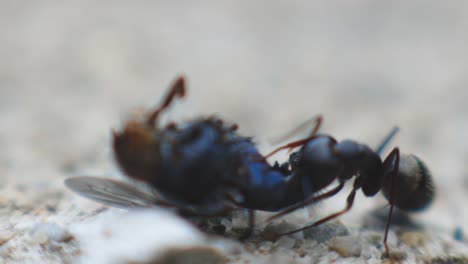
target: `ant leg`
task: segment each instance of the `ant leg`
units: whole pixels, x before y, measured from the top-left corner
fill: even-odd
[[[387,255],[388,256],[390,256],[388,247],[387,242],[389,228],[391,221],[394,206],[395,192],[395,179],[399,170],[399,165],[400,155],[399,148],[395,147],[392,151],[387,157],[384,162],[384,167],[389,162],[394,165],[393,166],[391,173],[392,173],[391,177],[392,177],[391,181],[390,194],[390,207],[387,219],[387,221],[385,229],[385,233],[383,243],[385,247]]]
[[[315,125],[313,129],[309,135],[309,136],[313,136],[313,135],[317,134],[317,133],[320,128],[323,121],[323,117],[320,115],[315,116],[317,117],[310,119],[313,120],[315,119]]]
[[[186,92],[185,82],[185,78],[183,76],[179,76],[172,84],[161,105],[152,112],[150,114],[147,119],[146,123],[151,126],[155,123],[160,113],[167,108],[168,108],[176,96],[177,96],[181,98],[185,96]]]
[[[266,221],[271,221],[290,213],[296,210],[307,206],[313,203],[324,199],[333,196],[343,189],[344,185],[344,181],[337,186],[329,191],[319,195],[311,197],[303,201],[287,207],[274,215],[268,218]]]
[[[301,228],[284,233],[280,234],[281,236],[283,235],[287,235],[299,232],[305,230],[309,228],[314,227],[326,222],[343,214],[349,211],[352,207],[355,197],[356,192],[358,188],[359,187],[355,186],[350,193],[347,198],[347,204],[345,208],[343,210],[328,216],[317,221],[311,224]]]
[[[379,156],[381,153],[389,142],[390,142],[399,130],[399,129],[400,128],[395,126],[391,131],[384,139],[378,147],[376,148],[375,153],[377,153]]]
[[[295,128],[284,135],[274,140],[272,140],[273,144],[278,144],[276,143],[282,142],[298,133],[299,132],[303,130],[310,125],[310,124],[315,123],[315,124],[309,136],[315,135],[317,133],[321,126],[323,119],[322,115],[319,114],[307,120]]]
[[[268,155],[264,156],[264,160],[270,157],[276,153],[284,149],[288,149],[290,150],[296,147],[303,145],[309,141],[315,138],[317,132],[320,128],[323,118],[320,114],[308,120],[290,132],[285,136],[280,139],[282,140],[274,140],[277,141],[282,141],[286,138],[289,138],[300,130],[302,130],[304,126],[309,125],[309,123],[314,122],[315,122],[315,125],[312,131],[308,137],[304,139],[291,142],[280,147],[279,147],[268,154]]]
[[[248,227],[245,233],[240,238],[240,240],[243,240],[251,236],[254,230],[255,220],[255,210],[251,209],[248,209]],[[236,206],[240,206],[239,204],[238,197],[234,197],[236,196],[231,193],[227,192],[225,194],[227,199],[232,203],[236,205]]]

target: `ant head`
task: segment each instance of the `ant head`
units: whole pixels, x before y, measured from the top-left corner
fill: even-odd
[[[350,140],[344,140],[336,145],[335,149],[345,165],[342,175],[339,177],[343,180],[349,179],[354,175],[358,174],[360,179],[359,181],[362,186],[362,190],[366,196],[373,196],[381,189],[382,162],[379,156],[371,149],[367,146]]]
[[[430,172],[424,162],[415,155],[410,155],[400,154],[400,157],[398,167],[398,172],[393,180],[392,177],[392,172],[395,165],[395,159],[386,159],[384,163],[384,168],[385,172],[382,181],[382,190],[385,197],[397,207],[403,210],[416,211],[425,209],[433,200],[435,193],[434,184]]]

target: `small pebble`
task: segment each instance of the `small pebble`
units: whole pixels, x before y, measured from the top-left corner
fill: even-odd
[[[237,241],[228,239],[223,239],[220,237],[214,237],[210,240],[210,248],[221,251],[222,252],[227,255],[233,256],[234,255],[238,255],[242,253],[242,244]],[[270,243],[271,246],[271,242],[267,242]]]
[[[336,221],[337,222],[329,222],[323,224],[316,227],[310,228],[303,231],[304,235],[304,238],[308,239],[315,240],[319,243],[322,243],[327,241],[334,237],[343,236],[347,236],[350,234],[348,228],[340,222]]]
[[[4,245],[6,243],[15,237],[17,235],[14,232],[6,230],[2,230],[0,234],[0,246]]]
[[[463,231],[461,227],[458,227],[454,230],[453,235],[454,240],[461,242],[465,241],[464,240],[464,235]]]
[[[382,232],[372,231],[366,231],[362,233],[365,234],[365,239],[370,243],[374,245],[377,245],[382,244],[383,239],[384,235],[383,230]]]
[[[281,237],[279,235],[288,231],[298,228],[298,226],[285,221],[278,222],[280,223],[274,222],[268,223],[268,224],[263,231],[262,235],[263,239],[271,241],[275,241]],[[302,237],[301,232],[296,233],[291,236],[298,237]]]
[[[232,221],[229,220],[225,218],[224,217],[221,221],[221,223],[224,227],[225,225],[225,232],[230,232],[232,230],[233,226]]]
[[[81,223],[71,227],[83,253],[73,262],[88,263],[97,263],[101,264],[110,263],[122,263],[122,260],[132,263],[146,263],[151,260],[164,256],[167,251],[178,249],[182,250],[203,247],[204,236],[188,222],[164,210],[150,209],[152,210],[135,210],[127,212],[123,212],[109,211],[100,215],[92,220]]]
[[[272,242],[268,241],[264,242],[262,242],[262,243],[258,248],[259,253],[264,254],[269,253],[271,251],[273,244]]]
[[[291,249],[295,246],[296,242],[296,239],[292,238],[288,236],[282,236],[274,243],[275,247],[280,247],[286,249]]]
[[[382,253],[381,250],[371,244],[368,243],[370,242],[363,242],[363,244],[361,254],[361,258],[368,259],[368,260],[373,259],[377,260],[380,259]]]
[[[382,233],[372,233],[368,236],[368,240],[370,243],[374,243],[378,248],[384,248],[383,242],[384,234],[382,230]],[[396,234],[393,230],[389,230],[387,240],[387,245],[390,246],[396,246],[399,242],[398,238]]]
[[[383,209],[379,207],[373,210],[368,214],[365,217],[363,221],[363,226],[369,228],[375,228],[382,229],[386,227],[389,210],[390,209],[388,206]],[[391,220],[391,226],[394,227],[396,226],[401,227],[413,229],[420,229],[422,228],[420,224],[412,220],[408,213],[398,209],[399,208],[394,208]]]
[[[247,242],[243,244],[244,246],[245,251],[252,253],[254,253],[257,249],[257,244],[251,242]]]
[[[29,233],[31,238],[33,242],[40,244],[46,244],[51,241],[60,242],[67,242],[73,239],[73,235],[72,235],[65,229],[55,223],[39,223],[32,228]]]
[[[463,256],[457,257],[452,256],[448,257],[437,257],[430,260],[430,263],[435,264],[464,264],[468,263],[468,257]]]
[[[187,263],[198,264],[217,264],[226,263],[227,261],[226,257],[225,257],[216,250],[211,248],[205,247],[191,247],[193,248],[177,249],[172,249],[168,250],[164,253],[159,255],[156,259],[150,260],[149,263],[172,264],[183,264]]]
[[[425,244],[427,240],[427,236],[423,233],[419,232],[408,231],[410,232],[405,232],[401,234],[400,239],[402,242],[412,247],[417,247],[421,246]]]
[[[248,215],[241,211],[240,212],[234,213],[232,215],[232,228],[235,229],[244,229],[248,227]]]
[[[294,260],[294,255],[289,252],[285,250],[280,250],[270,255],[265,258],[264,263],[275,264],[281,264],[296,263],[298,262]]]
[[[387,255],[385,251],[384,252],[381,257],[386,259],[382,262],[385,263],[399,263],[402,261],[400,260],[405,260],[408,256],[407,252],[402,250],[399,250],[395,248],[389,247],[389,252],[390,256]]]
[[[359,257],[361,254],[362,248],[362,244],[360,238],[355,236],[342,236],[340,237],[336,237],[332,238],[329,242],[329,249],[334,251],[338,253],[340,256],[345,257]]]

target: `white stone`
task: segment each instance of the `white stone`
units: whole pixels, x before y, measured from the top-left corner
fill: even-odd
[[[124,260],[128,262],[145,262],[170,249],[179,248],[186,248],[204,244],[204,236],[188,222],[166,211],[153,209],[149,210],[121,212],[112,211],[101,215],[92,221],[85,223],[77,224],[71,228],[78,241],[80,242],[83,254],[78,261],[81,263],[94,264],[118,263]]]

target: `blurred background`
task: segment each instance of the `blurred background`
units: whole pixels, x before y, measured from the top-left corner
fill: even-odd
[[[68,202],[72,194],[61,186],[66,177],[80,174],[103,175],[115,173],[109,146],[110,128],[118,128],[132,109],[151,106],[157,103],[173,79],[179,74],[187,75],[189,91],[187,99],[173,107],[166,117],[171,120],[181,121],[202,115],[217,114],[224,119],[239,124],[241,133],[253,136],[264,154],[273,148],[268,140],[283,134],[319,112],[326,119],[322,130],[340,139],[349,138],[375,145],[394,125],[402,128],[392,145],[398,145],[402,151],[419,155],[431,168],[438,190],[434,207],[420,216],[420,220],[442,230],[448,234],[458,225],[467,231],[468,167],[468,3],[461,1],[374,1],[366,0],[344,1],[217,1],[173,1],[0,1],[0,182],[2,201],[32,209],[49,204],[58,205]],[[361,194],[353,211],[343,219],[358,222],[364,211],[384,201],[377,199],[365,199]],[[342,196],[329,204],[341,208],[345,203]],[[44,201],[36,199],[38,195],[48,196]]]

